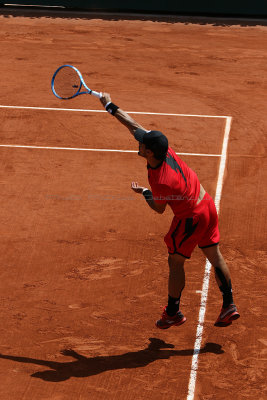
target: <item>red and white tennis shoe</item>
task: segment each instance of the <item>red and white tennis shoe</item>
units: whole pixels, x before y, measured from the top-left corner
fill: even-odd
[[[236,304],[232,304],[225,308],[222,307],[220,314],[216,321],[214,325],[218,327],[225,327],[231,325],[233,320],[235,320],[239,318],[240,316],[235,305]]]
[[[186,317],[183,315],[181,311],[179,311],[173,316],[169,316],[166,311],[167,306],[165,306],[160,320],[156,321],[156,327],[160,329],[167,329],[171,327],[172,326],[178,326],[182,324],[186,321]]]

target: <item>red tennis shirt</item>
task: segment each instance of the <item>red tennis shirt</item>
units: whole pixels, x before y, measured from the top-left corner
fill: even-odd
[[[184,217],[191,214],[197,202],[200,191],[200,183],[196,173],[188,167],[186,163],[179,158],[173,150],[169,147],[166,158],[158,167],[154,168],[148,165],[148,179],[152,192],[154,201],[160,203],[165,203],[169,204],[174,214],[179,217]]]

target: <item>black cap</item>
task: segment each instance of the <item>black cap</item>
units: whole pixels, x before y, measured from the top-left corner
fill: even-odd
[[[151,150],[154,154],[155,158],[161,158],[166,155],[166,154],[168,150],[168,140],[167,138],[162,132],[158,131],[146,131],[139,128],[134,133],[134,135],[135,139],[141,143],[145,144],[146,148]]]

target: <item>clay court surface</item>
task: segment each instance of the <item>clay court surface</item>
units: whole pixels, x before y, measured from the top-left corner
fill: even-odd
[[[242,317],[226,329],[212,326],[221,308],[221,296],[211,271],[204,325],[199,353],[194,398],[199,400],[266,399],[264,364],[267,358],[266,313],[264,304],[266,285],[266,102],[267,28],[259,23],[254,26],[222,23],[189,23],[116,18],[71,18],[0,14],[1,83],[0,104],[1,219],[0,316],[0,399],[8,400],[187,400],[189,391],[206,259],[197,248],[186,266],[187,281],[180,306],[187,318],[186,325],[161,332],[153,326],[167,300],[167,253],[163,239],[172,219],[171,211],[159,215],[150,210],[142,197],[134,194],[129,187],[133,180],[147,187],[146,163],[133,152],[91,151],[96,149],[137,151],[136,143],[127,130],[102,108],[98,99],[85,95],[64,103],[53,96],[50,89],[51,75],[60,64],[70,63],[77,66],[92,89],[110,92],[114,102],[126,111],[144,113],[131,115],[146,128],[162,130],[168,137],[170,144],[197,173],[204,187],[214,197],[216,193],[224,139],[229,128],[220,205],[221,249],[231,270],[235,300]],[[61,111],[61,107],[88,111]],[[34,146],[29,148],[12,146]]]

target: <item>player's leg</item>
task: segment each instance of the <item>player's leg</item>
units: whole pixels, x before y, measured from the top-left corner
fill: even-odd
[[[203,216],[208,222],[207,228],[203,233],[198,243],[199,246],[214,268],[216,280],[223,297],[223,304],[221,312],[215,323],[215,326],[226,326],[231,324],[233,319],[240,318],[233,300],[230,273],[226,263],[220,251],[219,246],[220,236],[218,222],[218,214],[213,200],[210,195],[206,193],[205,198],[200,204],[200,207],[203,202]]]
[[[215,276],[217,284],[218,284],[219,288],[223,285],[223,282],[228,288],[231,281],[230,272],[226,263],[220,251],[219,246],[220,245],[216,245],[206,248],[202,248],[203,253],[210,262],[214,268],[215,270]],[[229,302],[228,301],[228,296],[230,299],[230,303],[231,301],[231,293],[230,291],[226,291],[225,297],[225,303]]]
[[[186,320],[186,319],[179,309],[180,303],[180,299],[182,291],[185,285],[185,278],[184,265],[186,258],[178,254],[170,254],[168,259],[169,269],[168,292],[168,305],[164,309],[161,319],[156,322],[156,326],[161,329],[167,329],[172,326],[177,326],[183,324]]]
[[[204,228],[200,222],[198,215],[182,219],[175,216],[174,217],[169,231],[165,237],[164,240],[167,246],[169,254],[168,262],[169,266],[168,299],[168,304],[164,309],[161,319],[156,322],[156,326],[161,329],[166,329],[174,325],[180,325],[186,321],[186,319],[179,309],[181,293],[185,285],[185,277],[184,266],[185,260],[190,258],[193,251],[199,240],[199,231],[202,232]]]
[[[168,260],[169,268],[168,295],[174,298],[180,298],[181,294],[182,291],[185,285],[185,276],[184,265],[186,258],[178,254],[169,254]]]
[[[226,326],[230,325],[232,321],[236,319],[240,316],[234,303],[232,289],[230,273],[227,265],[219,249],[219,245],[215,245],[207,248],[202,248],[202,251],[214,268],[216,281],[221,292],[223,297],[223,304],[221,312],[215,324],[217,326]]]

